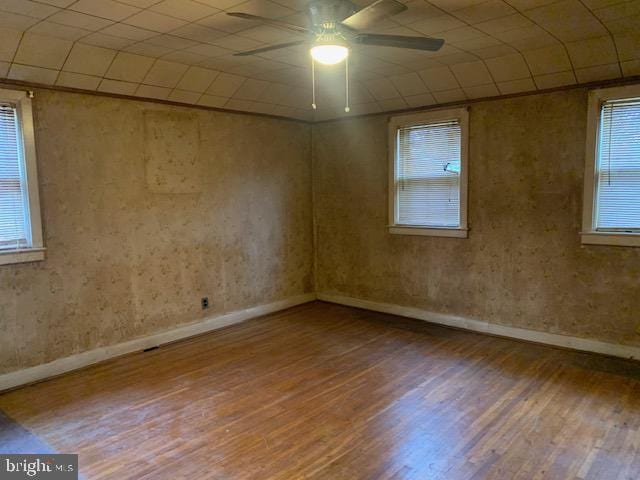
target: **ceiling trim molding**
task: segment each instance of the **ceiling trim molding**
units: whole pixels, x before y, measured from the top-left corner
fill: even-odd
[[[79,89],[54,85],[50,85],[6,79],[0,79],[0,87],[24,90],[47,90],[88,95],[151,103],[210,111],[222,113],[246,115],[279,120],[291,121],[304,124],[312,124],[313,122],[292,117],[274,115],[263,113],[213,107],[153,98],[119,94],[107,92]]]
[[[363,114],[323,120],[319,120],[308,123],[316,124],[320,124],[345,121],[356,119],[380,116],[384,116],[444,109],[469,105],[482,102],[502,100],[521,97],[545,94],[563,91],[582,89],[588,89],[636,84],[640,84],[640,74],[636,76],[577,84],[561,86],[552,88],[487,97],[478,98],[446,103],[388,111]]]

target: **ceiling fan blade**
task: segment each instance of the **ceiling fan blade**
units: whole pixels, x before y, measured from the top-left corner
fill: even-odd
[[[246,56],[258,54],[274,50],[286,48],[288,47],[300,45],[307,42],[303,40],[299,41],[290,42],[274,45],[269,46],[243,52],[235,53],[234,56]]]
[[[394,35],[370,34],[358,34],[353,40],[354,43],[366,45],[382,46],[391,47],[412,49],[430,51],[436,51],[440,49],[444,43],[443,39],[432,38],[428,37],[418,37]]]
[[[263,23],[284,29],[294,31],[298,33],[302,33],[307,34],[311,32],[310,30],[304,27],[286,22],[278,20],[260,16],[245,13],[241,12],[227,12],[227,15],[243,19],[259,21]]]
[[[352,29],[359,30],[365,29],[373,25],[383,19],[397,14],[407,9],[407,6],[395,0],[377,0],[377,1],[362,9],[342,21],[341,23]]]

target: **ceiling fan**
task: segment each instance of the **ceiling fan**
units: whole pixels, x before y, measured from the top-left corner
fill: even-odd
[[[327,65],[333,65],[346,60],[347,92],[347,105],[344,110],[349,112],[348,99],[348,63],[349,47],[354,44],[412,49],[427,51],[437,51],[443,46],[444,40],[435,38],[377,34],[363,32],[382,20],[407,10],[407,6],[396,0],[379,0],[361,9],[348,0],[313,0],[308,6],[308,13],[311,27],[308,28],[283,21],[241,12],[227,12],[231,16],[256,21],[307,36],[306,39],[273,45],[233,54],[237,56],[257,55],[271,51],[301,45],[309,45],[312,59],[312,69],[314,73],[313,88],[314,99],[312,105],[315,110],[315,61]]]

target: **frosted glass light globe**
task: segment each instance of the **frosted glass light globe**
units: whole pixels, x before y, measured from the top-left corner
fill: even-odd
[[[311,48],[310,52],[315,61],[327,65],[333,65],[345,60],[349,53],[349,49],[347,47],[339,45],[318,45]]]

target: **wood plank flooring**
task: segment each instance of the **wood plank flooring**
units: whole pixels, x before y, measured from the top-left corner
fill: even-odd
[[[640,364],[453,330],[417,321],[324,303],[315,302],[145,353],[131,355],[0,396],[0,409],[60,452],[79,454],[81,471],[87,479],[219,479],[232,480],[352,479],[421,480],[492,479],[640,479]]]

